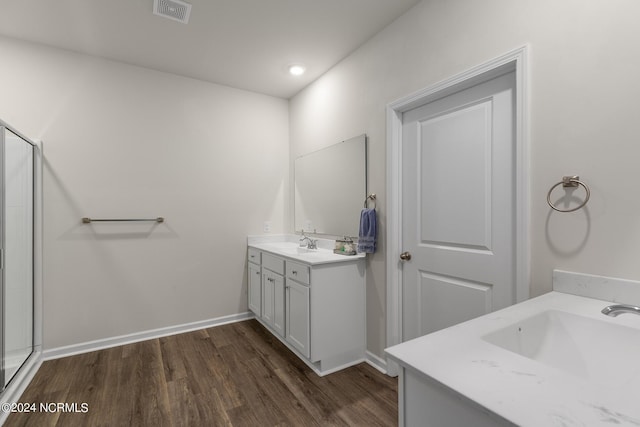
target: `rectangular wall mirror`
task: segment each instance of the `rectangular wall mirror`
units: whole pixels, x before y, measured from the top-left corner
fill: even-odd
[[[306,232],[339,236],[358,236],[360,214],[367,194],[367,162],[366,135],[361,135],[299,157],[295,160],[294,177],[294,220],[296,233],[302,230]]]

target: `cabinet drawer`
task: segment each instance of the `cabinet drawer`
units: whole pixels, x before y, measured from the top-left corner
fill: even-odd
[[[308,284],[310,283],[310,270],[308,266],[290,261],[286,261],[286,276],[297,281],[301,283]]]
[[[248,261],[259,265],[261,263],[260,252],[258,249],[253,248],[249,247],[248,250]]]
[[[284,263],[285,265],[284,259],[277,257],[267,253],[262,253],[262,266],[268,269],[281,275],[284,275]]]

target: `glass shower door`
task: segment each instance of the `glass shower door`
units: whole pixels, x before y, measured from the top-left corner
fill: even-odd
[[[2,196],[0,214],[1,224],[0,233],[2,249],[2,275],[0,280],[2,285],[2,365],[3,381],[0,388],[4,388],[33,351],[33,291],[34,287],[33,260],[34,196],[33,191],[33,146],[6,128],[0,128],[2,132],[1,168],[2,173],[0,177]]]

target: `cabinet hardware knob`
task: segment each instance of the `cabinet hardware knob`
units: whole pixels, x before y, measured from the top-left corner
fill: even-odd
[[[292,273],[293,275],[297,275],[299,273],[297,271],[293,270]]]

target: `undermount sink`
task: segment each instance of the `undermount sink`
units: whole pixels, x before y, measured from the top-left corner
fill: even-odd
[[[322,251],[319,249],[310,249],[305,246],[301,246],[297,243],[291,242],[279,242],[275,243],[269,243],[264,245],[272,249],[280,252],[294,255],[299,254],[316,253]]]
[[[288,247],[280,248],[280,249],[283,253],[298,254],[310,254],[317,253],[321,250],[317,249],[310,249],[306,247],[294,246],[296,247]]]
[[[264,247],[286,256],[286,255],[295,256],[301,255],[307,258],[321,257],[331,253],[333,252],[326,249],[318,248],[314,249],[310,249],[304,246],[300,246],[298,243],[292,242],[278,242],[276,243],[269,243],[264,245]]]
[[[591,318],[556,310],[548,310],[483,336],[483,340],[489,343],[538,362],[577,376],[601,386],[609,387],[634,386],[640,379],[640,329],[617,325],[608,321]]]

